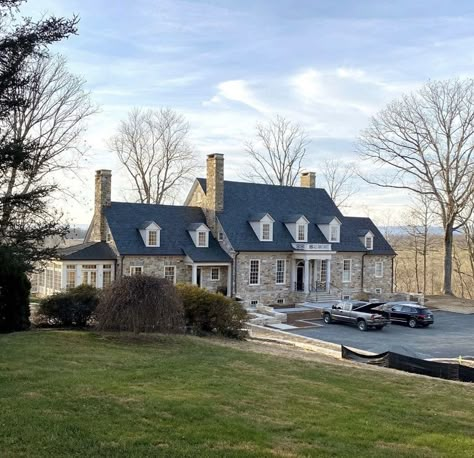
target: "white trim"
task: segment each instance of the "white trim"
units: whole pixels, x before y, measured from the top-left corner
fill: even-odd
[[[147,247],[159,247],[160,243],[159,236],[159,231],[156,229],[147,229],[146,231]],[[156,243],[150,243],[150,236],[153,232],[155,235],[155,239]]]
[[[207,230],[197,230],[196,233],[196,246],[199,247],[208,247],[209,243],[209,231]],[[201,243],[200,238],[201,235],[205,236],[204,237],[204,244]]]
[[[340,241],[340,224],[332,224],[332,222],[329,226],[329,242],[334,243],[339,243]],[[333,239],[333,235],[332,231],[335,230],[336,230],[335,236]]]
[[[261,260],[259,259],[250,259],[249,262],[249,276],[248,278],[249,286],[258,286],[260,285],[260,281],[261,269],[260,271],[261,264]],[[253,262],[257,262],[258,268],[258,272],[257,270],[258,276],[257,283],[253,283],[251,282],[252,264]]]
[[[170,269],[169,268],[173,269],[173,284],[176,284],[176,266],[174,265],[165,265],[163,271],[163,278],[167,279],[166,278],[166,269]]]
[[[384,266],[383,261],[377,261],[376,263],[375,261],[375,265],[374,274],[375,278],[382,278],[383,276]],[[378,276],[377,267],[378,266],[380,266],[380,273]]]
[[[144,272],[143,265],[130,265],[129,272],[130,276],[137,275],[143,275],[143,270]],[[140,273],[138,274],[137,272],[133,273],[132,274],[132,269],[140,269]]]
[[[308,234],[308,224],[306,223],[297,223],[296,226],[296,241],[299,242],[307,242]],[[302,228],[303,228],[303,238],[300,238],[300,233],[299,229]]]
[[[260,234],[260,241],[272,241],[273,239],[273,223],[269,222],[261,222],[260,225],[261,229]],[[268,226],[268,237],[266,238],[264,238],[264,227],[267,226]]]
[[[351,282],[352,274],[352,259],[343,259],[342,279],[342,282],[345,283],[349,283]],[[345,270],[344,267],[347,260],[349,263],[349,270]],[[346,272],[349,272],[349,279],[345,279],[344,277],[344,273]]]
[[[277,259],[275,263],[275,284],[278,285],[282,285],[286,284],[286,259]],[[282,282],[278,282],[278,273],[282,271],[278,271],[278,264],[280,261],[283,262],[283,280]]]

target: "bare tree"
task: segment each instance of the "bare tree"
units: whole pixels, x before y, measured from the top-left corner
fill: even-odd
[[[247,181],[254,181],[277,185],[294,186],[302,169],[302,163],[305,157],[309,140],[307,134],[299,124],[290,121],[278,115],[266,124],[256,123],[256,142],[250,141],[246,142],[245,147],[249,160],[248,165],[249,170],[244,177]]]
[[[454,231],[465,222],[463,215],[474,191],[474,80],[461,80],[431,81],[416,93],[404,96],[399,100],[391,103],[371,120],[370,125],[361,135],[358,146],[361,157],[380,166],[381,170],[373,170],[371,176],[362,177],[366,182],[384,187],[402,189],[429,196],[435,201],[444,228],[444,269],[443,290],[444,294],[452,294],[452,255]]]
[[[324,179],[326,189],[331,198],[335,203],[339,207],[347,206],[347,202],[353,195],[357,193],[359,189],[355,182],[358,176],[356,172],[355,164],[351,162],[342,162],[338,160],[326,160],[322,166],[322,175]]]
[[[138,108],[132,110],[128,115],[127,120],[121,122],[117,132],[109,141],[109,147],[117,156],[126,169],[131,180],[137,201],[144,203],[153,203],[158,204],[173,197],[175,192],[182,184],[191,179],[191,175],[197,167],[196,158],[188,142],[189,130],[189,125],[181,115],[169,108],[163,108],[159,110],[145,110]]]

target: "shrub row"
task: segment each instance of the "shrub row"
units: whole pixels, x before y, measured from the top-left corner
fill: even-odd
[[[39,315],[41,320],[49,325],[53,325],[83,327],[94,322],[99,330],[141,332],[182,333],[187,331],[197,335],[216,334],[233,338],[244,338],[243,330],[246,313],[241,304],[219,293],[213,293],[192,285],[182,284],[176,286],[164,279],[144,275],[121,278],[102,292],[88,285],[82,285],[67,292],[58,293],[42,300],[39,307]]]

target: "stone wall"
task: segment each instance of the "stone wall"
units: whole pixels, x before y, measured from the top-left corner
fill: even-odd
[[[280,253],[245,253],[241,252],[237,257],[237,264],[236,268],[237,284],[236,295],[240,297],[248,304],[253,300],[257,300],[260,305],[276,304],[278,299],[284,299],[285,303],[288,303],[291,292],[290,277],[291,273],[291,254],[286,252]],[[260,285],[249,285],[250,260],[255,259],[260,260]],[[285,284],[281,285],[276,284],[276,259],[286,259],[286,265]]]
[[[228,270],[229,268],[225,266],[214,266],[214,268],[219,268],[220,272],[219,280],[216,281],[211,279],[211,274],[212,266],[201,267],[201,287],[214,292],[220,291],[227,290]]]
[[[191,282],[192,278],[191,266],[185,265],[184,262],[184,256],[123,256],[123,275],[130,275],[130,266],[143,266],[143,275],[150,275],[164,278],[164,266],[176,266],[176,282]]]
[[[364,257],[364,291],[374,294],[376,294],[375,289],[380,288],[382,294],[392,293],[392,256],[368,255]],[[383,263],[383,277],[375,277],[375,265],[378,261]]]
[[[332,292],[338,295],[350,295],[356,292],[361,292],[361,283],[362,253],[338,253],[333,255],[331,261],[331,276],[330,280],[331,286],[331,292]],[[351,273],[350,282],[343,282],[343,260],[351,260]]]

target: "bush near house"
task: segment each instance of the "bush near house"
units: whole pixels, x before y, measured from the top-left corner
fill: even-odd
[[[142,275],[124,277],[116,281],[104,291],[97,309],[96,316],[99,330],[120,331],[130,331],[135,333],[146,332],[177,333],[184,333],[184,313],[182,303],[173,284],[166,279]]]
[[[0,333],[20,331],[28,329],[30,326],[29,315],[30,317],[29,301],[29,297],[31,285],[25,272],[25,267],[22,262],[16,259],[11,250],[7,247],[0,247]]]
[[[90,323],[99,301],[99,290],[89,285],[81,285],[66,292],[57,293],[41,300],[38,308],[39,322],[51,325],[57,325],[67,327],[84,327]]]
[[[193,333],[200,335],[215,333],[226,337],[237,338],[244,338],[246,334],[243,328],[247,315],[241,304],[219,293],[213,293],[199,287],[187,284],[180,284],[176,286],[183,303],[187,328],[191,329]]]

